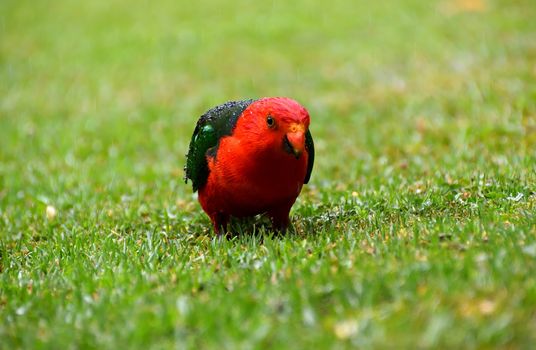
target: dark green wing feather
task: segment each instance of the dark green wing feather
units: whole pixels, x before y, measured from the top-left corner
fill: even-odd
[[[306,184],[309,182],[313,168],[315,155],[314,144],[312,136],[310,132],[310,130],[308,130],[305,136],[305,143],[306,149],[308,153],[308,158],[307,171],[306,176],[304,182]]]
[[[208,164],[206,158],[207,154],[215,157],[219,141],[223,136],[231,135],[234,128],[239,117],[242,113],[254,100],[243,100],[241,101],[231,101],[213,108],[208,111],[199,118],[191,139],[185,165],[185,181],[191,180],[194,192],[205,185],[209,174]]]

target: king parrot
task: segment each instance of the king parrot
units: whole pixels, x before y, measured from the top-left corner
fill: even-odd
[[[314,142],[309,128],[310,118],[308,111],[297,102],[287,97],[272,97],[252,100],[231,101],[213,108],[201,116],[197,123],[190,142],[185,168],[185,181],[192,180],[193,192],[198,191],[198,199],[203,209],[210,218],[216,233],[220,234],[226,231],[230,217],[247,217],[259,214],[268,214],[275,230],[285,230],[289,224],[289,213],[304,184],[310,179],[314,161]]]

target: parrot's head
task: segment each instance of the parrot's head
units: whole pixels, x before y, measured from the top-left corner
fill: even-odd
[[[260,148],[270,150],[280,151],[299,159],[305,149],[305,136],[309,128],[310,118],[308,111],[296,101],[285,97],[274,97],[272,98],[265,98],[255,101],[245,110],[243,115],[239,120],[235,131],[239,133],[250,140],[252,144]]]

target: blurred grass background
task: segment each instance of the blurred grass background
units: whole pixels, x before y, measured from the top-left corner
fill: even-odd
[[[534,226],[536,134],[536,6],[533,0],[500,1],[460,0],[377,2],[334,0],[324,4],[305,1],[158,1],[0,1],[0,220],[1,239],[0,332],[3,348],[70,345],[84,347],[153,346],[296,347],[313,346],[387,346],[399,343],[408,346],[493,346],[528,347],[535,331]],[[309,108],[318,153],[312,180],[294,209],[297,234],[261,244],[246,237],[219,245],[210,239],[209,223],[182,180],[183,158],[197,117],[209,108],[226,100],[289,95]],[[495,264],[483,288],[480,284],[474,257]],[[272,282],[277,269],[295,271],[296,277],[281,284]],[[414,269],[429,254],[434,257],[421,277]],[[320,257],[341,239],[346,243],[327,260]],[[491,245],[467,245],[478,237],[493,237]],[[244,266],[256,266],[259,256],[265,264],[243,275]],[[455,254],[444,247],[443,237],[452,238]],[[46,220],[45,207],[54,206],[58,214]],[[317,265],[300,260],[310,255],[318,256]],[[428,279],[430,292],[418,282],[420,278]],[[259,304],[276,305],[266,311]],[[216,287],[200,291],[208,283]]]
[[[461,150],[471,156],[492,158],[494,150],[505,156],[521,154],[534,147],[533,138],[525,139],[526,133],[534,131],[534,38],[536,25],[530,19],[536,10],[531,2],[488,2],[481,0],[460,0],[436,2],[409,1],[397,6],[383,0],[373,5],[362,2],[335,1],[324,6],[298,2],[291,5],[275,1],[262,4],[242,2],[231,5],[209,1],[192,4],[168,2],[128,5],[119,1],[90,3],[37,1],[30,4],[6,1],[2,5],[2,77],[3,151],[8,158],[30,157],[44,154],[64,160],[61,150],[70,152],[72,161],[80,160],[90,169],[100,154],[106,159],[110,146],[115,156],[113,168],[126,161],[125,172],[149,156],[163,172],[179,168],[195,118],[211,106],[231,99],[281,95],[292,96],[308,106],[315,118],[321,150],[334,155],[341,147],[354,157],[396,157],[415,148],[424,155],[444,158]],[[355,174],[336,157],[326,157],[318,168],[336,172],[336,178],[346,182]],[[490,143],[481,142],[490,132],[502,135]],[[29,152],[20,152],[21,142]],[[427,143],[436,143],[431,151]]]

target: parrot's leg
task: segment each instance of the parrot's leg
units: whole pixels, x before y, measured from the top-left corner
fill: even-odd
[[[227,226],[230,218],[229,215],[221,212],[213,213],[210,217],[213,224],[214,228],[215,231],[218,236],[224,234],[227,230]]]
[[[274,230],[278,231],[285,232],[290,223],[289,214],[291,208],[293,203],[278,207],[268,212],[268,216],[270,217],[272,224]]]

